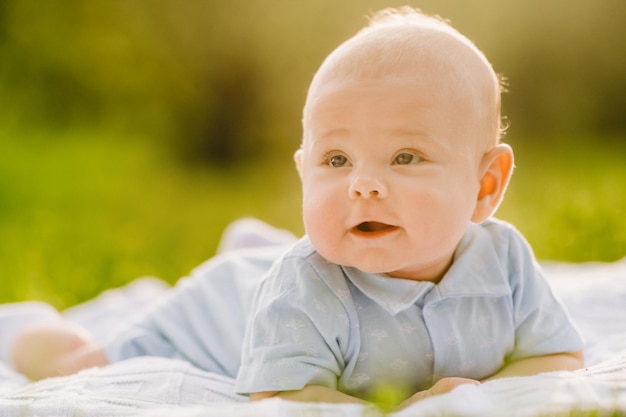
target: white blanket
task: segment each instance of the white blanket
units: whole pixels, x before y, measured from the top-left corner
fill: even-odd
[[[544,267],[555,292],[566,305],[586,340],[586,368],[575,372],[561,372],[498,380],[476,386],[462,386],[447,394],[429,398],[404,410],[389,414],[394,417],[419,416],[513,416],[626,415],[626,259],[610,264],[569,264],[545,263]],[[232,394],[233,381],[224,377],[200,371],[183,362],[160,358],[138,358],[99,369],[90,369],[73,376],[47,379],[36,383],[29,383],[0,362],[0,416],[86,416],[249,417],[256,416],[374,417],[385,414],[374,407],[290,402],[276,399],[251,404],[243,397]],[[65,316],[87,327],[98,338],[104,337],[125,314],[165,290],[165,285],[153,279],[141,279],[124,288],[108,291],[96,299],[66,311]],[[0,308],[0,340],[8,325],[16,325],[18,317],[28,317],[24,312],[25,305],[10,305]],[[41,305],[26,305],[36,311],[47,314]]]

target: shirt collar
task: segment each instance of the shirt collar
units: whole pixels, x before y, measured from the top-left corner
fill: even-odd
[[[351,267],[342,267],[344,273],[355,286],[368,297],[378,304],[391,314],[395,315],[411,306],[423,297],[427,303],[436,302],[444,298],[489,296],[493,297],[511,294],[506,272],[496,251],[492,237],[484,228],[477,224],[470,224],[455,253],[453,263],[440,282],[436,285],[431,282],[392,278],[383,274],[370,274]]]
[[[383,274],[370,274],[351,267],[342,267],[344,273],[352,283],[363,293],[391,314],[395,315],[414,304],[435,286],[432,282],[392,278]]]

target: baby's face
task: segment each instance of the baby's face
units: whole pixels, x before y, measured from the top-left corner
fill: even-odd
[[[431,77],[393,78],[354,80],[329,80],[310,94],[304,118],[304,137],[302,149],[296,154],[303,185],[303,212],[305,227],[313,245],[320,254],[331,262],[373,273],[384,273],[401,278],[438,281],[450,265],[454,251],[472,217],[480,187],[480,159],[486,150],[474,123],[467,114],[470,103],[440,92],[445,79],[436,74]]]

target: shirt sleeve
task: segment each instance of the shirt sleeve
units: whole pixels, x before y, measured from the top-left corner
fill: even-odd
[[[342,374],[345,367],[344,358],[349,328],[346,310],[338,297],[319,276],[317,271],[309,264],[297,258],[286,259],[276,265],[262,285],[246,334],[242,355],[242,364],[236,381],[236,392],[246,394],[255,392],[297,390],[307,385],[319,385],[337,389],[337,378]]]
[[[583,342],[580,334],[562,303],[556,298],[544,276],[540,267],[536,261],[528,244],[521,235],[513,230],[509,241],[508,254],[509,268],[513,300],[513,306],[515,329],[515,349],[507,359],[511,361],[528,357],[578,351],[583,348]]]

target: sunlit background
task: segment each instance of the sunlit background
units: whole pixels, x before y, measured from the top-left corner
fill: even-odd
[[[254,216],[301,235],[300,191],[291,156],[300,143],[300,111],[310,78],[326,54],[366,23],[365,16],[380,8],[405,4],[374,0],[189,0],[1,0],[0,11],[0,302],[39,298],[62,308],[143,275],[155,275],[172,282],[214,254],[223,227],[240,216]],[[482,49],[509,84],[503,107],[510,125],[506,139],[516,149],[517,165],[509,193],[497,216],[515,223],[532,244],[539,258],[573,262],[618,260],[626,255],[626,2],[622,0],[427,0],[408,3],[447,18]]]

